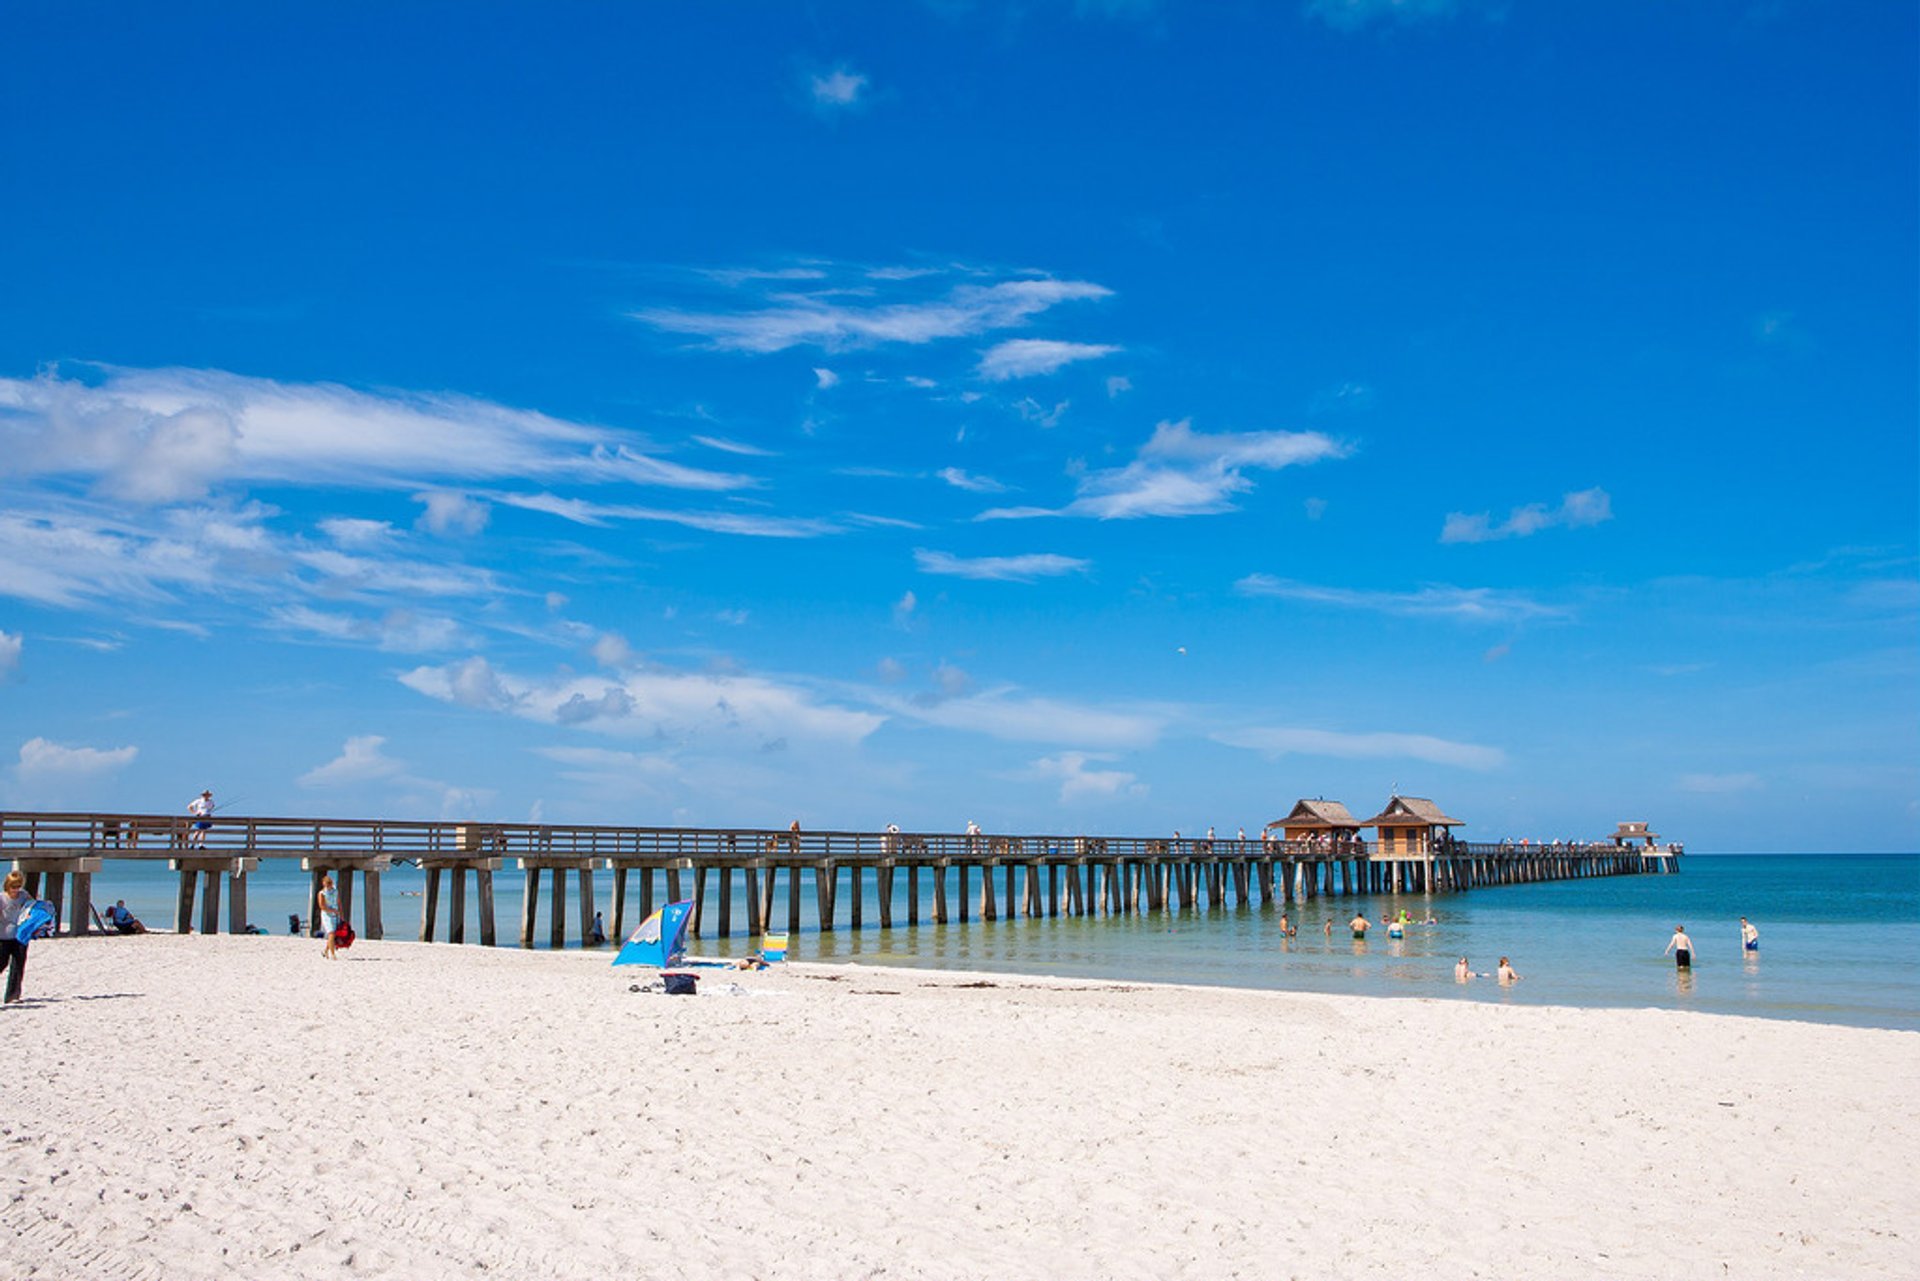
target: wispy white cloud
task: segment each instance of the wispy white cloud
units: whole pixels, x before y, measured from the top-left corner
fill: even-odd
[[[1079,482],[1079,496],[1064,508],[1025,507],[993,509],[980,514],[978,520],[1013,519],[1052,516],[1084,516],[1102,520],[1205,515],[1233,510],[1233,496],[1254,488],[1248,470],[1272,470],[1343,457],[1349,448],[1319,432],[1272,431],[1208,434],[1194,432],[1187,421],[1160,423],[1137,457],[1125,467],[1088,472]]]
[[[831,389],[841,382],[840,375],[830,368],[817,367],[812,370],[816,379],[816,389],[822,391]]]
[[[1241,595],[1279,599],[1411,617],[1449,618],[1472,623],[1509,623],[1569,617],[1569,611],[1542,603],[1520,594],[1487,588],[1465,588],[1435,585],[1404,592],[1363,590],[1314,585],[1257,573],[1242,578],[1234,586]]]
[[[419,528],[437,535],[475,535],[484,530],[491,517],[491,506],[470,495],[455,491],[437,490],[414,494],[415,500],[423,505],[423,511],[417,522]]]
[[[489,493],[488,497],[497,504],[542,513],[584,526],[605,527],[618,521],[635,521],[669,523],[710,532],[756,537],[795,539],[818,537],[840,532],[840,527],[826,519],[773,516],[736,512],[678,510],[622,504],[607,504],[549,493],[515,493],[502,491]]]
[[[398,607],[375,618],[314,609],[302,604],[275,606],[268,612],[270,625],[339,642],[369,644],[387,652],[418,653],[458,648],[472,644],[473,636],[456,621],[443,615],[423,613]]]
[[[691,438],[694,442],[708,448],[735,455],[751,457],[777,457],[776,451],[754,445],[725,438],[706,435],[698,435]]]
[[[848,744],[860,742],[886,719],[873,712],[826,703],[804,688],[768,677],[733,673],[694,673],[635,667],[618,673],[616,679],[565,672],[540,677],[502,671],[477,655],[462,662],[416,668],[399,677],[404,685],[439,701],[509,713],[539,723],[580,725],[610,735],[680,739],[743,737],[762,743],[784,738]]]
[[[19,665],[24,649],[24,639],[21,635],[0,631],[0,680],[6,679]]]
[[[940,470],[937,474],[939,478],[951,486],[971,493],[1005,493],[1008,486],[990,477],[973,475],[957,467],[948,467]]]
[[[1513,509],[1504,521],[1495,524],[1490,513],[1469,514],[1456,512],[1447,514],[1440,539],[1444,543],[1475,543],[1530,536],[1545,529],[1590,527],[1612,519],[1611,498],[1604,489],[1596,488],[1567,493],[1556,508],[1537,503]]]
[[[1363,29],[1376,23],[1406,23],[1449,17],[1469,6],[1461,0],[1308,0],[1304,12],[1337,30],[1352,31]]]
[[[22,744],[18,752],[16,775],[22,783],[42,783],[98,776],[124,768],[137,758],[140,749],[132,745],[106,749],[83,746],[66,746],[41,737],[35,737]]]
[[[550,746],[532,749],[536,754],[561,766],[560,777],[586,789],[595,796],[659,796],[664,788],[678,780],[683,775],[679,763],[666,753],[643,753],[602,748],[571,746]]]
[[[1111,755],[1072,751],[1032,761],[1028,777],[1044,781],[1059,781],[1059,798],[1062,803],[1144,796],[1149,789],[1133,773],[1112,769],[1089,768],[1092,762],[1105,762],[1114,759]]]
[[[983,580],[1030,582],[1043,578],[1084,572],[1091,567],[1091,561],[1049,553],[1038,553],[1001,557],[962,558],[943,551],[915,549],[915,558],[919,569],[925,573]]]
[[[1728,773],[1689,773],[1679,776],[1675,783],[1677,790],[1692,794],[1710,795],[1742,793],[1758,789],[1762,783],[1758,775],[1748,772]]]
[[[331,518],[319,521],[317,528],[326,536],[341,546],[351,550],[378,549],[389,545],[396,539],[398,531],[389,521],[355,518]]]
[[[403,775],[407,770],[406,762],[386,756],[382,750],[387,739],[379,735],[361,735],[347,738],[340,754],[331,760],[302,774],[297,781],[302,787],[328,787],[364,784]]]
[[[431,480],[466,481],[509,477],[589,483],[622,482],[700,490],[735,489],[753,483],[750,478],[689,468],[651,455],[631,435],[465,397],[416,393],[368,393],[330,384],[293,384],[205,369],[108,369],[96,384],[48,373],[31,379],[0,379],[0,476],[72,476],[90,479],[118,502],[164,503],[193,499],[226,482],[365,488],[414,487]]]
[[[1104,707],[1028,694],[1003,685],[959,698],[911,698],[880,691],[870,692],[870,701],[899,717],[935,727],[984,735],[997,740],[1120,750],[1150,746],[1167,729],[1169,713],[1156,708]]]
[[[1105,384],[1107,394],[1110,399],[1116,399],[1121,395],[1132,390],[1133,385],[1129,377],[1118,375],[1107,377]]]
[[[1481,771],[1496,769],[1505,763],[1505,754],[1496,748],[1417,734],[1390,732],[1346,732],[1294,727],[1257,727],[1216,732],[1211,738],[1226,745],[1256,751],[1270,757],[1301,755],[1350,759],[1408,759]]]
[[[997,344],[984,353],[977,367],[978,376],[989,381],[1003,381],[1052,373],[1070,363],[1101,358],[1123,350],[1118,346],[1042,339],[1010,339]]]
[[[1113,291],[1089,282],[1030,276],[991,284],[961,283],[938,297],[888,302],[839,289],[779,293],[745,310],[702,311],[664,307],[633,312],[634,318],[658,329],[704,339],[714,349],[768,354],[803,345],[838,351],[895,343],[918,345],[945,339],[964,338],[1018,326],[1061,303],[1106,298]]]
[[[810,91],[814,102],[821,107],[832,109],[846,109],[858,106],[869,83],[867,76],[839,67],[828,73],[809,77]]]

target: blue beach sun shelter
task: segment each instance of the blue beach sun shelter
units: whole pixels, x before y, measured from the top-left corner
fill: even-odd
[[[671,903],[649,915],[626,941],[613,961],[613,965],[646,965],[664,969],[681,961],[686,951],[686,936],[693,905],[691,900]]]

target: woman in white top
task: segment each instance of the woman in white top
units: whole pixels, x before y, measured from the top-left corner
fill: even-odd
[[[24,889],[25,876],[17,870],[8,873],[0,890],[0,967],[6,970],[4,1003],[12,1004],[21,1001],[27,941],[16,937],[16,929],[21,919],[36,899]]]
[[[317,897],[317,906],[325,945],[323,954],[328,960],[336,957],[335,933],[338,923],[334,883],[330,875],[323,875]]]

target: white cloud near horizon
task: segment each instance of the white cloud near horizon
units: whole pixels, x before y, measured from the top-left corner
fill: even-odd
[[[303,787],[323,787],[357,785],[403,775],[407,768],[405,762],[386,756],[382,750],[387,740],[381,735],[363,735],[346,738],[339,756],[302,774],[296,781]]]
[[[1530,536],[1547,529],[1591,527],[1612,519],[1611,499],[1604,489],[1596,487],[1586,490],[1566,493],[1557,508],[1535,503],[1513,509],[1504,521],[1495,524],[1489,512],[1471,514],[1454,512],[1446,516],[1440,538],[1441,543],[1478,543]]]
[[[977,521],[1077,515],[1102,520],[1209,515],[1234,510],[1233,497],[1254,487],[1247,470],[1275,470],[1347,456],[1349,447],[1319,432],[1268,431],[1208,434],[1193,432],[1189,420],[1160,422],[1135,459],[1124,467],[1091,471],[1080,478],[1077,498],[1064,508],[1027,507],[990,509],[976,517]]]
[[[1293,727],[1254,727],[1213,733],[1212,739],[1225,745],[1259,752],[1267,756],[1302,755],[1352,759],[1410,759],[1480,771],[1494,770],[1505,764],[1506,756],[1500,749],[1425,735],[1391,732],[1345,732]]]
[[[0,477],[75,476],[88,479],[119,502],[158,504],[195,499],[224,482],[367,488],[418,487],[423,481],[528,478],[594,483],[619,482],[708,491],[743,489],[758,483],[749,477],[694,469],[649,455],[632,435],[451,394],[369,393],[334,384],[285,383],[213,370],[108,368],[95,384],[49,372],[29,379],[0,379]]]
[[[16,775],[23,782],[57,782],[62,780],[91,777],[117,770],[131,764],[139,755],[139,748],[131,745],[108,749],[85,746],[68,746],[37,736],[22,744],[18,751]]]
[[[1053,373],[1070,363],[1102,358],[1122,351],[1119,346],[1041,339],[1010,339],[997,344],[983,354],[975,372],[986,381],[1004,381]]]
[[[990,284],[962,283],[939,296],[902,301],[882,301],[853,297],[847,289],[777,292],[744,309],[704,311],[670,307],[647,308],[631,313],[631,317],[657,329],[704,339],[712,349],[765,355],[803,345],[836,352],[893,343],[919,345],[945,339],[970,337],[1019,326],[1061,303],[1108,298],[1113,291],[1097,284],[1044,277],[1023,277]]]
[[[963,558],[943,551],[915,549],[916,566],[924,573],[980,580],[1031,582],[1044,578],[1084,572],[1091,568],[1090,561],[1051,553],[1037,553],[1000,557]]]
[[[1234,588],[1242,595],[1287,600],[1410,617],[1450,618],[1472,623],[1509,623],[1570,617],[1570,612],[1515,593],[1488,588],[1463,588],[1448,586],[1427,586],[1414,591],[1377,591],[1320,586],[1255,572],[1237,581]]]
[[[1142,797],[1148,792],[1147,785],[1138,782],[1135,774],[1119,770],[1089,768],[1090,763],[1112,761],[1113,757],[1107,754],[1070,751],[1032,761],[1028,776],[1038,780],[1059,782],[1059,800],[1064,803],[1092,800]]]

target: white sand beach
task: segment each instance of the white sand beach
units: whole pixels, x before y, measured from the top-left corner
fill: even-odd
[[[628,992],[648,971],[609,968],[609,956],[364,942],[331,965],[304,939],[157,936],[49,941],[33,946],[25,1003],[0,1013],[9,1088],[0,1120],[7,1201],[0,1276],[37,1278],[362,1277],[1010,1278],[1327,1277],[1911,1278],[1920,1275],[1918,1034],[1698,1015],[1329,997],[795,965],[760,974],[711,974],[693,999]]]

